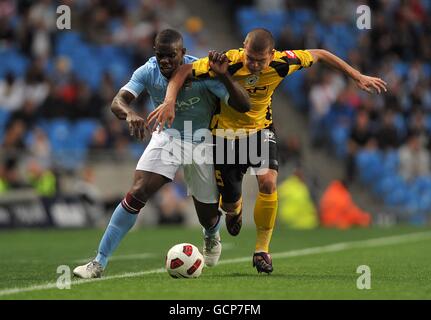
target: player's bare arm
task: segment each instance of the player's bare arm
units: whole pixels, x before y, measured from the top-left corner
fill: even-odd
[[[374,88],[379,94],[383,91],[387,91],[386,87],[387,83],[380,78],[364,75],[360,72],[352,67],[347,63],[340,58],[330,52],[326,50],[320,49],[312,49],[308,51],[312,54],[314,62],[322,61],[337,69],[341,71],[354,80],[359,88],[372,94]]]
[[[153,127],[153,131],[159,124],[159,130],[163,130],[162,129],[166,123],[170,129],[175,117],[175,105],[178,93],[183,85],[187,79],[192,76],[192,64],[184,64],[179,66],[169,81],[165,97],[164,102],[160,105],[148,115],[147,120],[150,125],[154,121]]]
[[[127,121],[129,127],[130,135],[135,137],[140,140],[143,140],[145,137],[145,129],[147,126],[145,119],[140,116],[130,107],[130,103],[136,98],[129,92],[125,90],[120,90],[116,96],[115,96],[111,105],[111,111],[115,114],[118,119]]]
[[[228,103],[236,110],[243,113],[250,111],[251,106],[248,93],[245,90],[240,84],[233,80],[231,76],[228,71],[229,60],[225,54],[219,53],[216,51],[209,51],[209,58],[211,70],[217,74],[219,80],[224,84],[230,95]]]

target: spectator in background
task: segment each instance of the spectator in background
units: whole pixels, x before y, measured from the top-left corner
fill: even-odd
[[[185,23],[185,27],[187,32],[184,39],[185,41],[185,46],[189,52],[198,57],[208,55],[208,40],[207,42],[208,36],[204,30],[204,23],[202,19],[198,17],[194,16],[187,19]]]
[[[347,150],[346,167],[346,182],[349,183],[353,182],[356,175],[356,165],[355,161],[357,152],[361,149],[365,148],[369,149],[373,149],[376,147],[375,136],[370,122],[368,113],[364,110],[359,110],[358,112],[348,140]]]
[[[31,156],[35,158],[43,167],[50,167],[51,163],[51,146],[47,136],[45,132],[41,128],[37,127],[33,129],[30,142],[29,142],[27,147],[30,152]]]
[[[25,150],[24,138],[27,129],[24,122],[18,119],[10,122],[6,129],[3,141],[1,146],[2,154],[10,155],[16,157]]]
[[[345,182],[341,181],[335,180],[328,187],[325,191],[320,201],[320,214],[321,222],[324,227],[334,227],[340,229],[347,229],[356,226],[366,227],[370,225],[371,221],[371,215],[357,207],[352,198]]]
[[[380,127],[377,132],[376,136],[379,149],[384,151],[388,151],[392,149],[397,149],[401,144],[402,140],[402,136],[395,123],[395,119],[396,113],[391,109],[386,109],[383,113]]]
[[[56,27],[56,13],[54,4],[49,0],[41,0],[30,7],[28,14],[29,29],[28,29],[30,40],[30,49],[33,57],[37,57],[48,58],[48,57],[52,51],[53,41],[53,33]]]
[[[25,87],[23,81],[15,78],[14,73],[8,72],[4,79],[0,79],[0,108],[10,111],[14,111],[18,110],[22,107],[24,100],[24,89]]]
[[[415,108],[409,120],[408,127],[408,134],[417,133],[420,137],[420,141],[421,145],[425,147],[430,151],[431,143],[429,136],[429,131],[430,131],[427,125],[427,119],[425,114],[422,109],[418,107],[419,108]]]
[[[164,0],[159,2],[159,5],[155,8],[157,8],[157,15],[161,20],[169,23],[171,27],[177,29],[181,28],[184,24],[188,16],[188,11],[186,5],[182,1],[172,0]]]
[[[88,118],[93,118],[100,119],[102,116],[103,107],[105,107],[102,99],[97,91],[95,92],[91,89],[87,83],[81,81],[78,83],[77,92],[76,102],[74,104],[72,111],[72,116],[75,120],[79,119]]]
[[[46,197],[54,197],[57,192],[57,183],[56,178],[53,172],[48,168],[44,167],[39,163],[37,159],[33,158],[29,158],[27,165],[27,172],[29,184],[31,185],[39,196]]]
[[[48,95],[49,91],[49,86],[45,78],[45,74],[43,68],[43,60],[37,60],[28,68],[25,78],[25,100],[29,103],[33,103],[36,109],[44,102]]]
[[[30,188],[30,186],[23,181],[18,171],[18,160],[14,157],[6,157],[0,165],[0,192],[7,192],[13,190]]]
[[[50,75],[50,79],[60,88],[69,84],[73,81],[73,76],[71,68],[71,64],[70,59],[64,56],[60,56],[56,58],[55,62],[55,66],[53,71]]]
[[[105,211],[102,192],[96,185],[95,173],[92,167],[86,166],[82,170],[77,178],[76,182],[73,186],[73,190],[76,195],[83,201],[87,208],[91,218],[96,225],[100,223],[104,223],[103,221],[104,209]]]
[[[310,121],[310,125],[311,141],[313,146],[318,147],[322,146],[325,143],[324,138],[324,134],[326,130],[324,120],[330,110],[330,106],[336,101],[338,95],[344,87],[344,81],[340,75],[329,72],[325,72],[321,82],[313,86],[310,91],[309,98],[311,105],[310,113],[309,117]]]
[[[317,215],[317,211],[307,186],[304,180],[303,171],[299,168],[297,168],[292,175],[278,186],[279,201],[278,214],[279,220],[291,228],[296,229],[312,229],[317,227],[319,223]]]
[[[417,132],[412,132],[409,136],[406,143],[401,147],[399,151],[400,163],[400,173],[407,181],[411,181],[418,177],[430,174],[430,157],[429,153],[421,144],[420,136]]]
[[[286,5],[286,1],[282,0],[254,0],[255,6],[262,12],[272,11],[273,12],[278,11],[282,11],[284,10]]]

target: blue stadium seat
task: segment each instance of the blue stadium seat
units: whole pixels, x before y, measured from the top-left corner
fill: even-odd
[[[82,147],[87,148],[91,142],[93,135],[97,128],[101,125],[99,121],[98,120],[88,119],[84,119],[76,122],[71,128],[73,137],[75,139],[78,146],[80,148]]]
[[[397,174],[389,174],[384,176],[380,179],[376,179],[374,183],[373,184],[373,190],[375,194],[381,197],[388,195],[394,191],[394,190],[401,189],[403,190],[406,189],[406,184],[403,178]]]
[[[332,127],[331,132],[331,142],[334,148],[336,156],[341,159],[345,157],[347,153],[347,143],[349,136],[349,128],[345,126],[341,125],[336,125]]]
[[[0,144],[1,144],[3,140],[4,130],[5,132],[5,127],[10,117],[10,112],[4,109],[0,106]]]
[[[61,31],[63,32],[58,32],[56,35],[56,41],[55,54],[58,55],[67,55],[72,51],[76,49],[82,42],[80,34],[78,32],[70,31]]]
[[[29,64],[29,59],[20,53],[17,49],[13,48],[9,48],[5,50],[0,50],[0,77],[4,77],[7,72],[12,72],[15,76],[19,77],[23,77],[25,74]]]
[[[389,151],[384,154],[383,159],[383,165],[385,173],[389,174],[398,172],[399,162],[399,155],[397,150],[392,150],[394,151]]]
[[[397,187],[390,192],[385,195],[383,199],[385,204],[391,207],[396,207],[401,206],[405,204],[409,201],[409,195],[404,187]]]
[[[383,173],[381,161],[381,154],[377,151],[360,150],[356,156],[356,162],[359,173],[359,177],[362,183],[368,184],[372,182],[377,178],[381,177]]]
[[[407,63],[400,61],[395,63],[394,63],[393,67],[395,72],[399,77],[404,78],[407,74],[409,69],[409,65]]]
[[[280,33],[286,24],[286,20],[287,14],[283,11],[275,11],[261,12],[253,7],[241,7],[237,12],[237,18],[241,31],[243,37],[251,30],[255,28],[262,27],[267,29],[272,32],[275,38],[279,37]]]
[[[68,144],[71,138],[72,140],[71,127],[69,121],[66,119],[57,119],[46,122],[46,124],[42,124],[42,128],[45,129],[52,148],[54,152],[63,150],[68,149]]]
[[[402,139],[403,138],[407,135],[407,126],[406,121],[402,114],[398,113],[394,115],[396,116],[395,117],[394,120],[398,133]]]

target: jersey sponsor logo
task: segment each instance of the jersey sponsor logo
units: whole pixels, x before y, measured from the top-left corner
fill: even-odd
[[[259,77],[256,75],[252,75],[248,77],[245,81],[246,85],[251,86],[255,86],[258,81],[259,81]]]
[[[251,95],[258,94],[258,93],[266,95],[264,94],[266,94],[269,87],[267,86],[261,86],[263,87],[259,87],[247,88],[246,91]]]
[[[294,59],[292,58],[297,58],[296,54],[292,51],[288,50],[287,50],[285,51],[284,51],[288,57]]]
[[[198,104],[201,100],[201,98],[199,97],[192,97],[186,100],[177,100],[176,105],[176,109],[177,111],[181,111],[191,109],[193,109],[197,103]],[[163,100],[158,99],[154,99],[155,103],[159,105],[163,103]]]

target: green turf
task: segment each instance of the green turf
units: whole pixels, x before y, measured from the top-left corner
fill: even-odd
[[[214,268],[205,268],[201,277],[197,279],[172,279],[165,272],[148,274],[126,278],[105,280],[75,285],[69,290],[49,289],[2,295],[2,291],[12,288],[25,288],[30,286],[56,282],[58,275],[56,271],[59,265],[77,266],[77,260],[93,256],[103,230],[80,230],[4,231],[0,233],[0,299],[431,299],[431,254],[431,238],[379,246],[350,248],[346,250],[287,257],[274,258],[274,273],[269,276],[257,273],[251,266],[251,258],[255,241],[255,231],[251,228],[242,230],[238,237],[231,237],[223,231],[222,235],[225,246],[221,261],[244,257],[248,260],[232,263],[223,263]],[[198,229],[172,228],[154,229],[144,228],[128,234],[114,256],[122,256],[143,253],[152,253],[150,257],[111,261],[104,276],[112,276],[130,272],[139,272],[163,267],[165,254],[172,245],[182,242],[191,242],[201,247],[201,234]],[[271,247],[273,253],[325,246],[331,244],[422,232],[431,233],[431,228],[418,228],[405,226],[387,229],[375,228],[344,231],[321,229],[310,231],[294,231],[279,227],[275,230]],[[357,275],[356,270],[359,265],[368,265],[371,269],[371,290],[358,290],[356,286]]]

